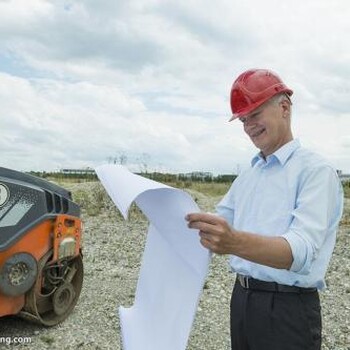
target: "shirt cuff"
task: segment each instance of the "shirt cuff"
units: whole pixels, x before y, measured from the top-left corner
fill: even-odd
[[[285,234],[281,236],[288,241],[291,248],[293,257],[293,262],[290,268],[290,271],[300,274],[305,275],[309,273],[311,268],[311,264],[314,259],[314,250],[310,242],[309,242],[303,237],[295,231],[289,231]]]

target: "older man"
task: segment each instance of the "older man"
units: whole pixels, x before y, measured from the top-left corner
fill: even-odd
[[[201,245],[218,254],[231,254],[230,265],[237,276],[231,299],[231,338],[232,350],[301,350],[306,349],[317,350],[321,349],[321,312],[318,291],[325,288],[325,275],[335,243],[337,226],[341,217],[343,195],[341,185],[336,172],[322,157],[302,147],[298,140],[293,139],[291,127],[291,91],[275,73],[264,69],[254,69],[242,73],[234,82],[231,91],[232,120],[239,119],[242,123],[245,132],[260,151],[251,161],[251,167],[236,179],[228,192],[217,207],[217,215],[201,213],[192,213],[186,216],[189,227],[199,230]]]

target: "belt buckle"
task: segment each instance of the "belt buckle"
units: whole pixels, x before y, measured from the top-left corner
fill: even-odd
[[[246,289],[249,289],[249,278],[248,276],[240,275],[238,276],[241,286]]]

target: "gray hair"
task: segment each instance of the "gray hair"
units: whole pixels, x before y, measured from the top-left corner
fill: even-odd
[[[278,105],[282,102],[286,102],[285,101],[289,104],[290,107],[289,112],[289,117],[291,117],[292,113],[292,102],[290,96],[286,93],[282,92],[284,93],[280,93],[272,97],[269,101],[269,103],[274,103],[272,104]]]
[[[291,99],[289,95],[283,92],[274,96],[269,100],[271,101],[269,102],[278,104],[285,101],[287,101],[291,106],[292,104],[292,103]]]

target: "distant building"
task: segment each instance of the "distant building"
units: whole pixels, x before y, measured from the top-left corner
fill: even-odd
[[[343,182],[345,182],[350,181],[350,174],[342,174],[340,175],[339,176],[340,180]]]
[[[213,175],[211,172],[207,172],[195,171],[194,172],[186,173],[181,173],[177,175],[178,179],[183,180],[202,181],[210,181],[213,179]]]
[[[336,169],[338,170],[336,170],[339,177],[342,182],[345,182],[350,181],[350,174],[344,174],[342,170]]]
[[[95,170],[90,168],[87,168],[83,169],[61,169],[60,172],[61,174],[66,175],[95,175]]]

